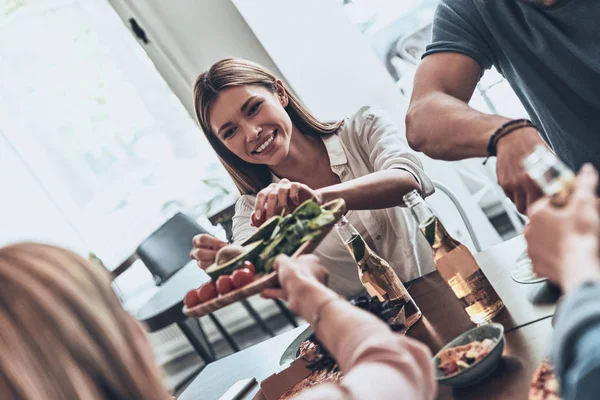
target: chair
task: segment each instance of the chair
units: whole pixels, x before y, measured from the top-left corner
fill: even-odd
[[[155,231],[139,245],[136,251],[138,258],[142,260],[146,267],[153,276],[155,283],[159,286],[190,261],[190,252],[192,248],[192,239],[196,234],[209,233],[188,217],[181,213],[177,213]]]
[[[231,242],[233,239],[233,235],[232,228],[233,224],[232,219],[235,213],[235,203],[233,203],[221,210],[209,216],[208,218],[210,222],[213,226],[221,225],[225,231],[227,240]]]

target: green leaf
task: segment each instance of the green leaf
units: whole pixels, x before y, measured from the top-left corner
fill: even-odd
[[[311,200],[307,200],[296,208],[292,215],[302,219],[311,219],[321,214],[322,210],[320,206],[315,202]]]
[[[274,268],[275,256],[273,256],[266,261],[264,265],[264,269],[266,273],[272,272]]]
[[[300,242],[303,243],[317,239],[321,236],[321,232],[319,231],[314,231],[312,232],[307,234],[302,238]]]
[[[277,225],[279,226],[276,226],[271,235],[269,239],[270,240],[272,240],[277,237],[281,230],[281,225]]]
[[[268,244],[260,254],[259,259],[263,262],[271,256],[275,251],[280,243],[284,240],[284,236],[282,235],[277,238],[276,238]]]
[[[283,218],[279,225],[280,229],[281,230],[285,230],[285,228],[294,223],[295,223],[296,219],[292,214],[289,214],[284,217]]]
[[[281,219],[277,227],[274,229],[270,239],[263,250],[258,257],[257,264],[267,272],[272,270],[274,261],[277,255],[284,254],[290,256],[304,243],[308,241],[317,239],[322,236],[323,227],[335,222],[335,217],[332,211],[323,211],[319,205],[313,201],[310,200],[303,203],[291,214],[287,215]]]
[[[334,222],[335,221],[335,217],[333,213],[325,211],[309,222],[308,227],[312,230],[317,230]]]

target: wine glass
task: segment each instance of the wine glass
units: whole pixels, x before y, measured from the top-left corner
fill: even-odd
[[[541,277],[536,274],[533,269],[533,265],[531,260],[528,255],[526,248],[516,260],[516,264],[510,271],[512,279],[518,283],[525,284],[531,284],[536,283],[543,282],[547,280],[547,278]],[[526,225],[529,223],[529,218],[526,216],[519,213]],[[513,203],[513,207],[517,213],[516,208]]]

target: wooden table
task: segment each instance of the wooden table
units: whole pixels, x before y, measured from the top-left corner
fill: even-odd
[[[529,284],[525,285],[514,282],[510,275],[510,270],[514,267],[516,259],[520,256],[526,246],[522,235],[479,253],[475,257],[480,266],[505,304],[505,309],[492,320],[503,324],[507,333],[518,328],[552,316],[555,310],[555,303],[559,294],[545,283]],[[467,315],[463,310],[460,303],[437,272],[433,272],[412,282],[408,290],[424,315],[423,322],[415,325],[409,330],[408,335],[426,343],[434,353],[459,334],[473,327]]]
[[[502,364],[492,377],[473,387],[454,391],[448,387],[440,386],[439,399],[526,399],[530,380],[535,369],[546,355],[547,340],[551,332],[550,317],[554,314],[556,294],[543,283],[528,285],[517,284],[510,277],[510,270],[526,246],[522,237],[518,237],[475,255],[479,264],[507,307],[493,320],[504,324],[506,341],[505,356]],[[305,327],[301,327],[213,363],[206,367],[182,394],[179,399],[217,399],[238,380],[254,376],[259,382],[280,369],[279,362],[281,356],[287,347]],[[456,336],[473,326],[462,308],[450,290],[443,282],[436,271],[412,282],[409,291],[423,312],[424,318],[409,330],[408,334],[427,344],[434,353]],[[251,399],[258,389],[257,385],[242,399]]]

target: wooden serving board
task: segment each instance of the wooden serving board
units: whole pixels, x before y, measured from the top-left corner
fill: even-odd
[[[277,272],[272,272],[258,277],[251,283],[243,287],[230,292],[224,295],[220,295],[215,298],[191,308],[183,307],[183,313],[189,317],[201,317],[231,304],[259,293],[266,288],[279,286]],[[334,213],[335,219],[332,223],[322,227],[322,235],[317,239],[306,242],[301,245],[292,256],[294,258],[313,252],[345,213],[346,209],[342,198],[332,202],[342,202],[342,206],[339,208],[339,212]],[[327,207],[327,204],[322,207]]]

